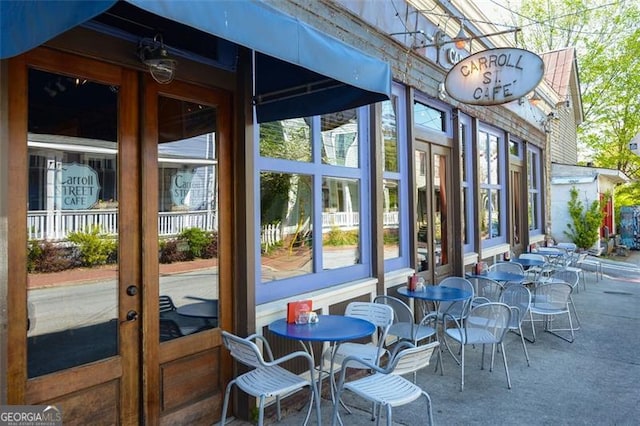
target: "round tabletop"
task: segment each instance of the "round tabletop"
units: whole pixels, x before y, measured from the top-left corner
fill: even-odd
[[[208,318],[218,318],[218,303],[217,299],[212,301],[202,302],[198,302],[185,305],[176,308],[176,312],[180,315],[191,317]]]
[[[306,341],[336,342],[356,339],[368,336],[374,333],[376,328],[374,324],[363,319],[339,315],[318,315],[318,322],[314,323],[304,324],[287,323],[285,318],[274,321],[267,328],[275,334],[287,338]]]
[[[525,268],[529,267],[542,266],[546,263],[545,262],[540,260],[535,259],[523,258],[516,258],[511,260],[512,262],[520,264]]]
[[[501,271],[489,271],[480,275],[500,282],[521,282],[525,279],[523,275],[511,272]]]
[[[433,286],[429,285],[418,291],[411,291],[406,287],[402,287],[397,290],[399,294],[408,297],[418,299],[442,302],[443,301],[462,301],[471,298],[472,294],[471,292],[456,288],[444,286]]]

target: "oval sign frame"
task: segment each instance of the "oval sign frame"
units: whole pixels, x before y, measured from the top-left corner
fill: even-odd
[[[450,97],[458,101],[466,104],[487,106],[504,104],[523,97],[537,87],[544,75],[544,63],[541,57],[530,51],[517,48],[497,48],[476,53],[465,58],[460,61],[450,69],[445,78],[445,88]]]

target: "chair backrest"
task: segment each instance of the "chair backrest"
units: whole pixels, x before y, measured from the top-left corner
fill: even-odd
[[[166,295],[160,295],[159,298],[159,308],[160,312],[168,312],[176,310],[176,308],[170,296]]]
[[[446,277],[437,285],[460,289],[465,291],[470,292],[471,296],[469,300],[454,302],[440,302],[439,309],[440,313],[446,312],[456,317],[462,317],[466,314],[471,301],[475,296],[473,284],[467,279],[462,277],[453,276],[449,277]]]
[[[178,325],[175,321],[169,319],[165,319],[161,318],[159,326],[160,337],[160,341],[162,342],[174,339],[180,337],[184,335]]]
[[[429,365],[433,352],[439,347],[439,342],[435,341],[430,343],[418,346],[406,348],[398,352],[390,362],[392,369],[391,374],[402,375],[413,373]]]
[[[480,297],[485,299],[489,301],[497,302],[500,300],[500,296],[503,290],[503,286],[498,282],[489,278],[485,277],[477,276],[468,278],[474,287],[474,293],[475,297]]]
[[[573,288],[569,283],[563,282],[541,283],[535,288],[533,297],[532,306],[541,307],[546,310],[552,310],[563,311],[568,309],[568,303]]]
[[[510,307],[512,311],[510,326],[512,328],[518,328],[526,316],[526,315],[530,308],[532,296],[529,290],[522,285],[513,285],[504,289],[499,300]]]
[[[394,312],[391,306],[385,304],[370,302],[352,302],[347,305],[345,316],[360,318],[368,321],[374,324],[377,329],[377,333],[374,334],[376,339],[374,342],[379,348],[381,350],[386,340],[388,331],[394,320]]]
[[[399,299],[395,297],[386,295],[379,295],[374,298],[374,303],[386,304],[392,308],[394,313],[393,323],[415,323],[414,313],[410,307],[406,303]]]
[[[490,302],[473,307],[470,311],[464,323],[464,327],[466,335],[464,340],[468,343],[501,343],[505,335],[509,329],[511,318],[511,309],[507,304],[496,302]],[[479,341],[474,341],[474,336],[482,336]],[[476,333],[479,329],[482,333]],[[492,338],[487,339],[488,335]]]
[[[579,280],[579,276],[578,271],[574,270],[556,270],[550,277],[551,279],[565,282],[569,284],[574,288],[578,285]]]
[[[223,342],[225,346],[230,352],[233,358],[234,358],[239,362],[248,366],[255,367],[259,367],[265,364],[263,357],[257,345],[253,342],[247,339],[245,339],[223,330],[222,333]]]
[[[518,263],[514,262],[498,262],[490,265],[489,269],[495,271],[507,272],[519,274],[524,276],[524,270],[522,265]]]

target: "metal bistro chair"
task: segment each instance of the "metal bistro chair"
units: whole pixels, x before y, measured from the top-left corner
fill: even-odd
[[[392,296],[380,295],[373,299],[375,303],[387,304],[393,308],[394,314],[393,322],[388,331],[387,335],[391,337],[396,337],[396,341],[407,341],[417,346],[420,341],[431,338],[437,339],[437,315],[433,313],[426,315],[420,322],[416,323],[413,310],[405,303],[401,300]],[[441,352],[438,350],[439,360],[441,365]],[[416,380],[416,373],[414,373],[414,383]]]
[[[522,323],[529,311],[531,304],[531,293],[527,288],[521,285],[513,285],[506,288],[501,295],[500,302],[504,303],[511,308],[511,317],[508,330],[516,332],[520,335],[524,353],[528,366],[530,366],[530,362],[528,353],[522,328]]]
[[[533,335],[533,343],[536,339],[536,337],[533,314],[542,315],[546,331],[571,343],[574,341],[574,328],[572,322],[569,305],[572,288],[570,284],[563,282],[553,282],[549,283],[544,283],[537,286],[534,291],[531,307],[529,311]],[[567,314],[569,328],[551,328],[551,318]],[[570,338],[558,333],[560,331],[570,331]]]
[[[486,277],[478,276],[473,276],[468,279],[473,284],[475,297],[473,301],[473,305],[478,304],[478,298],[484,301],[491,302],[500,302],[500,297],[504,289],[502,285],[499,282]]]
[[[374,407],[378,407],[376,416],[376,426],[379,422],[383,405],[386,410],[386,422],[388,426],[392,425],[392,407],[403,406],[423,396],[427,399],[427,413],[429,424],[433,424],[432,406],[430,396],[414,383],[400,376],[410,373],[414,373],[430,364],[430,360],[434,351],[439,345],[438,341],[419,346],[414,346],[408,342],[401,342],[395,349],[385,369],[381,367],[355,357],[347,357],[344,361],[344,367],[341,373],[337,391],[337,397],[333,412],[332,425],[336,426],[338,419],[339,401],[343,391],[348,390],[373,403]],[[350,382],[345,382],[346,372],[354,363],[358,367],[364,364],[375,373]]]
[[[461,381],[460,390],[464,391],[465,346],[470,345],[482,345],[482,358],[481,369],[484,369],[484,363],[485,347],[487,344],[492,345],[491,350],[491,360],[490,371],[493,371],[494,352],[494,346],[499,344],[502,355],[508,386],[511,390],[511,385],[503,340],[508,330],[511,319],[511,309],[508,305],[501,303],[490,302],[472,308],[463,323],[452,317],[448,318],[457,326],[445,329],[445,338],[450,338],[456,341],[460,344],[460,361],[451,353],[457,363],[461,365]]]
[[[316,384],[314,372],[314,363],[312,357],[306,351],[298,351],[274,360],[272,352],[267,340],[263,337],[256,334],[243,338],[222,330],[223,342],[233,357],[239,362],[254,369],[233,379],[226,387],[222,410],[221,425],[225,424],[227,411],[231,388],[235,384],[244,392],[259,399],[259,412],[258,425],[262,426],[264,421],[264,406],[266,398],[275,396],[277,407],[277,419],[281,421],[280,398],[309,385],[311,391],[310,402],[304,425],[308,422],[312,409],[315,403],[317,418],[317,424],[321,425],[320,397]],[[308,363],[309,379],[304,378],[289,371],[279,365],[294,358],[304,358]],[[267,360],[265,360],[254,340],[260,340],[267,355]]]

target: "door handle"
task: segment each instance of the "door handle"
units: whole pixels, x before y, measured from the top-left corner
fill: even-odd
[[[127,312],[126,319],[122,321],[121,322],[121,323],[130,322],[136,321],[138,318],[138,314],[135,310],[131,310]]]

